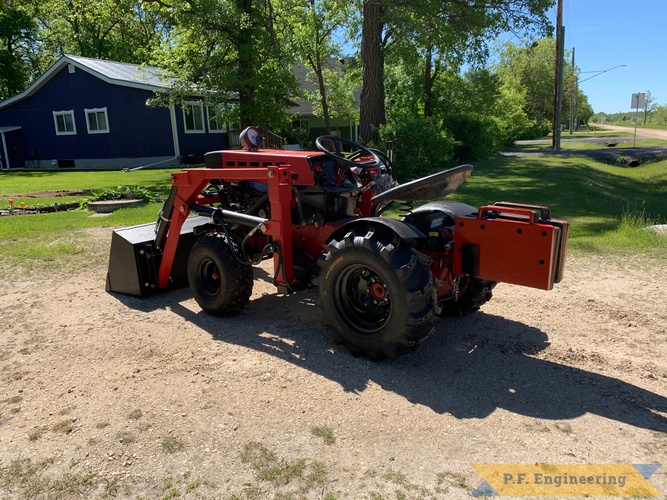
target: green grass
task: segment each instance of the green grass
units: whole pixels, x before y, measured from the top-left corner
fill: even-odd
[[[127,431],[119,431],[116,435],[116,439],[122,444],[128,445],[136,442],[137,440],[136,436],[132,433]]]
[[[311,432],[314,436],[322,438],[324,443],[328,445],[334,444],[336,440],[335,436],[333,432],[329,427],[325,426],[315,426],[311,428]]]
[[[90,217],[91,213],[86,209],[62,212],[20,216],[2,217],[0,221],[0,252],[3,256],[3,265],[0,269],[0,276],[10,271],[15,266],[20,265],[29,271],[42,268],[45,262],[52,268],[76,269],[90,260],[90,253],[101,250],[90,245],[85,230],[96,227],[111,228],[129,226],[155,221],[162,204],[150,203],[139,208],[119,210],[107,217]],[[178,169],[157,169],[132,172],[108,171],[14,171],[0,173],[0,209],[9,209],[9,199],[13,199],[15,210],[23,200],[29,206],[63,204],[75,201],[82,203],[89,198],[90,194],[62,197],[32,198],[24,195],[32,193],[65,190],[86,190],[98,192],[122,185],[138,185],[167,197],[171,184],[170,174]]]
[[[473,176],[449,198],[477,206],[504,200],[546,205],[551,207],[554,218],[569,220],[572,224],[569,248],[575,251],[626,255],[638,253],[657,255],[664,258],[667,250],[667,237],[644,231],[643,226],[667,221],[667,161],[646,164],[638,168],[624,168],[603,164],[587,158],[546,156],[542,157],[501,157],[487,161],[476,162]],[[0,218],[0,280],[15,275],[17,267],[26,272],[80,272],[89,266],[103,264],[108,258],[108,243],[99,244],[99,230],[110,237],[112,229],[156,221],[161,204],[151,203],[139,208],[119,210],[107,217],[91,217],[91,212],[84,210]],[[6,200],[15,194],[62,189],[104,189],[122,184],[140,185],[166,195],[170,186],[170,169],[130,172],[0,172],[0,208],[6,208]]]
[[[109,249],[100,247],[99,242],[90,233],[91,228],[104,228],[110,237],[113,228],[137,225],[156,221],[162,205],[157,203],[151,203],[135,209],[121,209],[106,217],[90,217],[91,212],[83,210],[20,216],[7,216],[0,218],[0,253],[3,257],[0,263],[0,280],[15,274],[15,269],[19,268],[28,273],[61,271],[68,272],[78,271],[107,260]]]
[[[171,185],[170,173],[179,171],[181,169],[153,169],[132,172],[110,171],[15,171],[0,173],[0,209],[9,209],[9,199],[14,200],[14,206],[17,210],[24,201],[27,207],[35,207],[52,206],[56,203],[63,205],[76,202],[82,203],[88,200],[93,192],[97,193],[115,188],[121,185],[140,186],[165,197],[169,192]],[[25,196],[34,193],[42,193],[51,191],[85,191],[85,194],[62,196],[49,196],[45,193],[39,197]]]
[[[472,176],[451,198],[476,206],[502,201],[512,201],[550,206],[553,218],[568,220],[572,223],[569,246],[571,250],[595,253],[610,253],[624,255],[639,253],[650,253],[667,259],[667,238],[641,229],[646,225],[665,222],[667,218],[667,161],[653,163],[637,168],[624,168],[603,164],[586,158],[545,156],[516,158],[506,157],[476,163]]]
[[[12,171],[0,173],[0,204],[4,205],[4,201],[10,196],[15,196],[18,203],[21,198],[17,195],[44,191],[71,190],[102,190],[120,185],[139,185],[150,188],[155,191],[167,193],[171,184],[170,173],[180,171],[180,169],[147,169],[132,172],[112,171],[60,171],[56,170],[40,171]]]
[[[185,444],[180,440],[172,436],[168,436],[161,441],[161,446],[164,451],[169,454],[173,454],[181,451],[185,449]]]

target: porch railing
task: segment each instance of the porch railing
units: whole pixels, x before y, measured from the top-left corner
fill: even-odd
[[[264,131],[264,139],[262,144],[262,148],[267,149],[283,149],[284,142],[283,138],[276,134],[272,132],[268,131]],[[229,149],[241,149],[240,136],[241,131],[229,131],[228,133]]]

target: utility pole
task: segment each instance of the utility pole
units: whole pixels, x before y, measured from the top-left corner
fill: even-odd
[[[556,62],[555,67],[553,119],[552,136],[552,146],[554,150],[560,150],[561,120],[561,116],[560,112],[562,104],[563,58],[564,36],[564,28],[562,24],[563,6],[562,0],[558,0],[557,6],[556,35]]]
[[[575,91],[570,93],[570,119],[569,130],[571,136],[575,127],[574,112],[573,114],[574,106],[574,96],[577,91],[577,87],[576,82],[577,77],[575,69],[575,49],[573,46],[572,51],[572,68],[575,79],[574,86],[575,84]]]

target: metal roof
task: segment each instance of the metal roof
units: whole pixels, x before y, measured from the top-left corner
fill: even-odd
[[[168,86],[174,79],[167,76],[166,71],[152,66],[138,65],[90,58],[79,56],[68,55],[64,57],[83,66],[93,72],[102,76],[111,83],[150,86],[156,88]]]
[[[111,84],[153,91],[157,89],[170,86],[174,79],[168,76],[164,70],[155,67],[110,61],[70,55],[64,55],[59,59],[43,74],[37,79],[24,91],[0,103],[0,110],[32,95],[44,85],[63,68],[71,64],[75,69],[79,69],[99,78],[104,81]]]

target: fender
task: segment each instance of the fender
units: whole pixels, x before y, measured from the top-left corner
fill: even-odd
[[[411,213],[402,219],[405,223],[410,223],[413,214],[425,213],[441,212],[451,218],[451,221],[449,225],[453,225],[457,217],[476,216],[479,209],[464,203],[456,201],[437,200],[420,206],[412,210]]]
[[[338,228],[326,239],[325,244],[329,244],[334,239],[342,239],[351,229],[359,227],[364,227],[383,226],[389,229],[403,240],[412,241],[426,237],[423,233],[414,227],[402,221],[387,218],[373,217],[366,217],[368,218],[359,219],[348,222]]]

